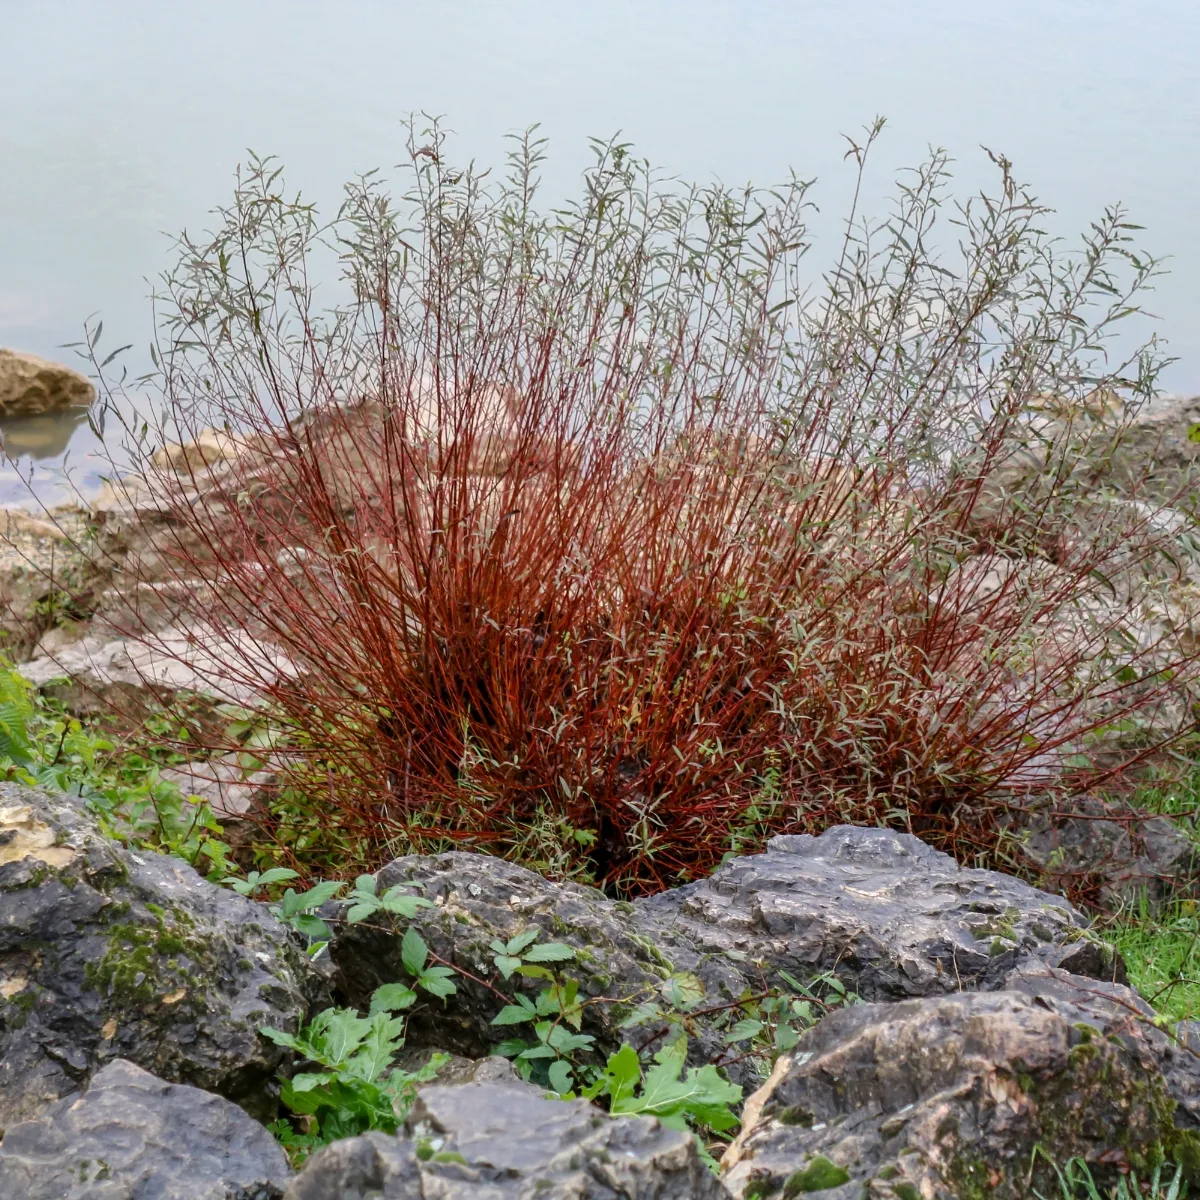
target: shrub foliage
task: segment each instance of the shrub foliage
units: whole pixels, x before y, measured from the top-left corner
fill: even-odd
[[[902,825],[966,858],[997,855],[1005,812],[1034,789],[1081,787],[1114,764],[1096,751],[1188,679],[1189,652],[1141,617],[1144,596],[1126,583],[1155,552],[1157,501],[1137,504],[1138,480],[1106,492],[1103,446],[1118,446],[1128,417],[1104,402],[1115,389],[1135,406],[1151,394],[1160,361],[1152,344],[1122,358],[1111,347],[1157,267],[1134,251],[1124,213],[1110,209],[1074,250],[1041,232],[1045,213],[997,156],[995,192],[957,201],[943,153],[899,180],[891,211],[878,222],[851,211],[837,255],[824,274],[808,269],[810,185],[796,178],[769,192],[663,182],[623,144],[598,142],[578,200],[555,209],[538,206],[542,142],[518,138],[503,177],[451,164],[442,130],[410,126],[408,183],[395,201],[378,175],[357,180],[328,225],[286,186],[271,160],[253,160],[209,235],[184,238],[161,291],[157,375],[169,438],[185,444],[211,428],[205,454],[152,453],[153,439],[134,429],[129,443],[163,520],[155,553],[124,568],[183,584],[177,617],[202,621],[200,638],[251,629],[221,646],[222,671],[263,691],[289,787],[267,825],[286,863],[303,869],[318,845],[336,843],[368,865],[407,848],[463,846],[505,853],[630,894],[706,873],[728,850],[839,822]],[[293,662],[282,677],[265,671],[263,645]],[[878,125],[850,153],[861,178]],[[318,294],[336,256],[342,282]],[[1035,455],[1033,483],[1014,470]]]

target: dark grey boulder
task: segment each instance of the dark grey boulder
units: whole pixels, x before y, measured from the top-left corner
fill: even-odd
[[[1123,963],[1107,948],[1086,934],[1087,922],[1068,902],[1009,876],[983,869],[965,869],[911,835],[880,828],[836,827],[819,836],[795,835],[771,838],[766,853],[730,860],[709,878],[636,902],[639,927],[668,929],[703,956],[736,956],[769,972],[782,969],[803,980],[831,971],[865,1000],[894,1000],[968,990],[1000,988],[1017,964],[1031,961],[1064,967],[1076,973],[1123,979]]]
[[[408,1138],[391,1138],[375,1133],[337,1143],[316,1154],[285,1192],[287,1200],[504,1200],[532,1197],[549,1200],[718,1200],[728,1194],[700,1159],[692,1134],[663,1127],[654,1117],[610,1117],[583,1101],[546,1100],[531,1089],[499,1083],[474,1083],[456,1087],[423,1088],[409,1122]]]
[[[528,870],[489,856],[459,852],[397,859],[378,874],[378,890],[405,882],[434,903],[411,922],[372,918],[371,927],[340,928],[330,947],[345,995],[361,1005],[379,984],[405,979],[400,936],[413,923],[437,955],[484,979],[494,974],[487,945],[537,925],[546,941],[565,942],[577,951],[562,973],[579,980],[582,994],[624,1002],[589,1006],[584,1027],[604,1050],[653,1035],[654,1020],[633,1031],[620,1025],[637,1003],[665,1002],[674,983],[682,982],[704,995],[694,1008],[709,1009],[780,984],[781,969],[805,984],[829,972],[865,1000],[888,1000],[1001,987],[1019,965],[1059,966],[1081,975],[1123,980],[1124,965],[1111,949],[1087,933],[1086,920],[1065,901],[996,871],[965,869],[911,835],[879,829],[840,826],[821,835],[775,837],[764,854],[733,859],[707,879],[630,903],[611,900],[592,888],[548,881]],[[510,1032],[489,1025],[501,1002],[487,988],[460,976],[456,996],[413,1012],[409,1044],[479,1057]],[[726,1011],[688,1019],[692,1062],[741,1058],[729,1068],[734,1082],[755,1085],[760,1063],[728,1053],[720,1023],[730,1015]],[[514,978],[510,985],[534,993],[541,983]]]
[[[283,1151],[267,1131],[233,1103],[189,1086],[166,1083],[125,1060],[116,1060],[97,1072],[84,1095],[59,1102],[40,1118],[9,1127],[0,1143],[0,1196],[13,1200],[61,1200],[65,1197],[93,1200],[277,1200],[291,1175]]]
[[[168,1081],[189,1083],[222,1094],[265,1116],[274,1103],[266,1089],[286,1054],[258,1033],[263,1023],[293,1029],[316,986],[314,972],[292,934],[261,905],[206,881],[183,862],[151,853],[134,854],[101,836],[95,821],[76,799],[3,783],[0,787],[0,1129],[37,1114],[50,1102],[79,1090],[99,1067],[116,1058],[128,1059]]]
[[[1047,885],[1065,892],[1090,895],[1096,903],[1115,909],[1131,901],[1161,902],[1195,890],[1199,860],[1195,843],[1176,822],[1097,796],[1082,796],[1065,801],[1060,808],[1047,801],[1010,814],[1010,831],[1019,838],[1027,858],[1043,871]]]
[[[826,1017],[777,1063],[769,1082],[746,1102],[742,1131],[723,1159],[723,1177],[734,1196],[763,1200],[815,1191],[831,1200],[869,1195],[872,1200],[952,1200],[983,1195],[1003,1200],[1058,1194],[1050,1163],[1086,1158],[1102,1184],[1123,1170],[1177,1157],[1196,1169],[1194,1119],[1172,1093],[1189,1073],[1192,1089],[1200,1073],[1182,1050],[1173,1063],[1163,1052],[1170,1039],[1152,1027],[1149,1013],[1129,989],[1038,966],[1023,974],[1021,989],[849,1007]]]

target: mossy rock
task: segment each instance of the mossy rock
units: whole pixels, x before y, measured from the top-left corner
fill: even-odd
[[[268,1089],[285,1053],[258,1033],[263,1024],[292,1029],[311,1004],[323,999],[323,986],[298,941],[262,905],[204,880],[184,862],[147,852],[135,854],[104,838],[81,800],[8,784],[0,784],[0,905],[0,1128],[38,1114],[50,1102],[80,1090],[95,1071],[116,1058],[126,1059],[170,1082],[186,1082],[224,1095],[263,1117],[276,1107]]]
[[[761,1180],[775,1180],[784,1200],[823,1190],[870,1187],[871,1197],[903,1200],[1024,1200],[1034,1192],[1057,1194],[1052,1164],[1082,1157],[1104,1187],[1129,1168],[1144,1177],[1159,1163],[1181,1163],[1188,1181],[1200,1180],[1200,1112],[1200,1063],[1153,1023],[1153,1015],[1129,989],[1046,968],[1029,968],[1016,990],[845,1008],[826,1018],[806,1035],[751,1108],[752,1116],[731,1153],[725,1184],[741,1200],[761,1192]]]

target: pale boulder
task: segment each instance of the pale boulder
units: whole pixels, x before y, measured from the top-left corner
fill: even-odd
[[[76,371],[33,355],[0,348],[0,417],[29,416],[93,403],[96,397],[95,388],[89,380]]]

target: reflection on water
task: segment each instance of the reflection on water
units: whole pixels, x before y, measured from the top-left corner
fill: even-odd
[[[88,406],[76,406],[52,412],[29,416],[0,419],[0,447],[10,460],[18,460],[24,456],[40,461],[56,458],[65,451],[76,429],[86,420]]]
[[[65,504],[88,503],[100,489],[104,478],[128,466],[119,434],[102,444],[88,420],[88,407],[80,406],[35,416],[0,419],[0,506],[34,510]],[[128,422],[136,419],[141,396],[133,396],[114,407]]]

